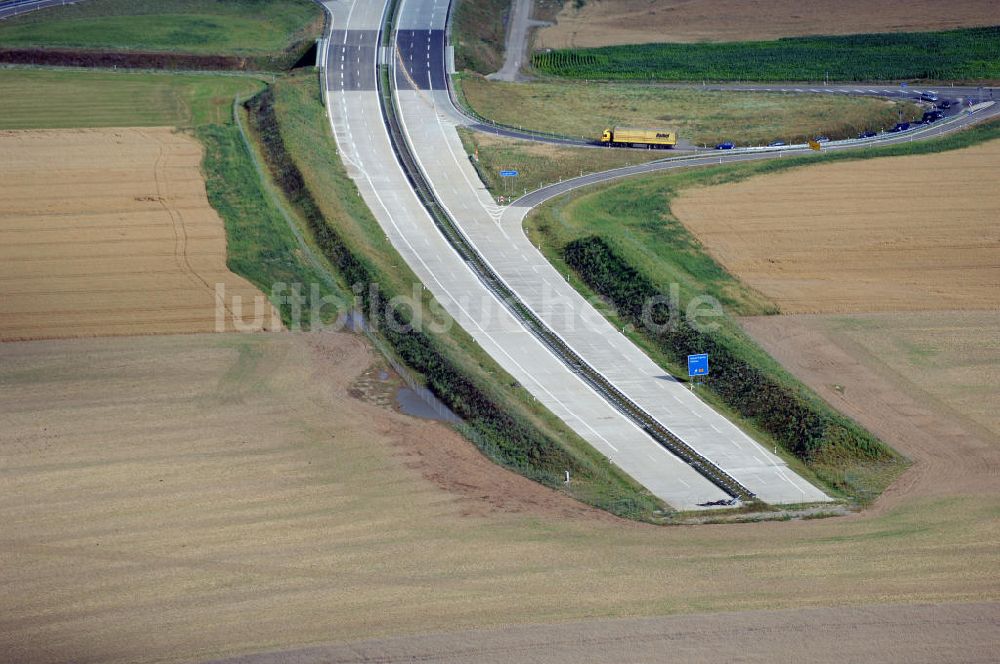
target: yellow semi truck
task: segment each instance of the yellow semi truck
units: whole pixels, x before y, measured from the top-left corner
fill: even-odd
[[[647,146],[653,148],[673,148],[677,142],[677,137],[675,132],[657,129],[646,129],[619,127],[605,129],[601,138],[601,143],[613,146],[631,147],[640,146]]]

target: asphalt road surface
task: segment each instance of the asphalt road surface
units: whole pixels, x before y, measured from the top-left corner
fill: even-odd
[[[8,0],[0,3],[0,20],[16,16],[33,11],[46,8],[71,4],[75,4],[76,0]]]

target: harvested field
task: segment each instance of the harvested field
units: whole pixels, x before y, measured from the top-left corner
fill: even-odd
[[[994,495],[1000,486],[1000,344],[996,332],[1000,327],[1000,312],[922,312],[918,313],[755,317],[742,320],[745,328],[758,343],[823,398],[916,462],[877,502],[874,510],[881,511],[919,496]]]
[[[4,296],[0,309],[0,340],[85,336],[212,331],[216,329],[216,284],[224,284],[226,296],[220,315],[225,329],[233,329],[234,295],[242,298],[246,323],[252,327],[251,310],[255,297],[264,297],[255,287],[226,269],[226,240],[222,222],[208,203],[200,168],[202,148],[193,138],[168,128],[0,131],[0,291]],[[260,330],[280,327],[280,321],[263,300]]]
[[[1000,190],[996,186],[996,175],[1000,168],[1000,140],[941,154],[885,158],[821,165],[752,178],[738,183],[687,190],[671,203],[671,210],[723,266],[776,303],[783,313],[811,313],[950,310],[996,310],[1000,305]]]
[[[936,627],[917,614],[863,609],[869,603],[994,602],[1000,597],[1000,531],[997,488],[971,497],[952,486],[933,497],[913,493],[905,504],[856,518],[720,526],[664,528],[620,521],[494,466],[451,429],[406,417],[347,395],[361,391],[372,399],[371,350],[355,336],[318,334],[198,335],[38,341],[0,344],[0,450],[4,478],[0,491],[4,565],[0,566],[0,647],[11,662],[103,661],[188,661],[376,637],[594,618],[833,606],[850,609],[778,620],[807,631],[836,621],[853,634],[858,617],[887,628],[868,650],[892,658],[893,646],[893,620]],[[760,614],[734,619],[756,631],[755,620],[772,636],[781,633],[774,619]],[[681,631],[718,633],[719,621],[701,615]],[[971,658],[989,642],[967,641]],[[957,616],[946,606],[937,616]]]
[[[218,664],[344,664],[376,661],[382,664],[421,662],[425,664],[491,664],[569,662],[576,664],[605,664],[624,660],[632,664],[651,664],[665,661],[664,653],[690,664],[711,664],[734,661],[744,663],[803,662],[840,664],[845,661],[890,661],[920,663],[988,661],[1000,645],[995,626],[1000,616],[1000,603],[903,606],[893,605],[871,607],[747,612],[612,620],[603,619],[549,625],[537,625],[373,640],[284,652],[267,653]]]
[[[870,0],[845,0],[837,3],[824,0],[770,0],[764,3],[739,0],[588,0],[581,10],[576,8],[576,2],[567,2],[557,18],[557,24],[537,31],[534,43],[536,49],[546,48],[593,47],[637,43],[766,40],[790,36],[926,31],[1000,24],[1000,12],[993,0],[959,0],[947,3],[925,0],[880,3],[875,11]]]

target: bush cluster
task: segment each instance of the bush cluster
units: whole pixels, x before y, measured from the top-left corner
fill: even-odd
[[[780,381],[767,370],[744,358],[730,337],[720,332],[704,332],[696,330],[666,303],[651,280],[627,263],[599,236],[588,236],[571,241],[563,249],[564,261],[596,292],[611,301],[622,320],[642,328],[645,303],[655,300],[661,302],[651,312],[653,322],[660,324],[673,320],[672,324],[647,333],[664,353],[678,364],[683,364],[689,354],[709,353],[712,372],[705,379],[705,385],[719,396],[728,406],[766,432],[793,454],[806,461],[845,456],[875,460],[894,457],[893,452],[865,430],[795,388]]]

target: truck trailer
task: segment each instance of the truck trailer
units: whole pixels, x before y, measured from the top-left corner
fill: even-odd
[[[658,129],[646,129],[619,127],[605,129],[600,142],[611,146],[632,147],[673,148],[677,142],[676,133],[670,131]]]

